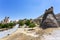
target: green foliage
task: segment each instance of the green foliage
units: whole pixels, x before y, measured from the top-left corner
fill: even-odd
[[[1,24],[1,28],[8,28],[8,25],[6,24]]]
[[[1,26],[2,24],[0,22],[0,28],[3,28]]]
[[[14,22],[9,22],[11,23],[3,24],[0,23],[0,28],[11,28],[16,25]]]
[[[12,22],[7,25],[12,26],[16,25],[14,24],[16,23],[12,23]]]
[[[29,26],[29,28],[32,28],[36,26],[34,23],[31,23]]]
[[[36,26],[35,23],[34,23],[30,20],[27,19],[23,20],[19,20],[18,22],[19,26],[23,26],[25,23],[28,27],[29,25],[29,28],[32,28]],[[17,24],[14,22],[9,22],[11,23],[3,24],[0,23],[0,28],[11,28]]]
[[[23,20],[19,20],[18,22],[19,26],[23,26],[24,24]]]
[[[16,25],[14,22],[10,22],[9,24],[8,22],[9,28],[11,28]]]
[[[30,25],[30,20],[26,20],[25,24],[28,26]]]

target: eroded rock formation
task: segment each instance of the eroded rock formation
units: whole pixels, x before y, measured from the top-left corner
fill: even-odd
[[[59,25],[55,16],[53,11],[53,7],[52,7],[47,10],[45,10],[45,12],[43,16],[42,20],[40,24],[40,27],[44,28],[42,29],[49,28],[53,27],[52,28],[60,26]]]

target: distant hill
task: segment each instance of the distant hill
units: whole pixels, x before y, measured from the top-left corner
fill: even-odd
[[[55,15],[58,20],[60,20],[60,13],[59,13]]]
[[[55,13],[56,18],[60,20],[60,13],[56,14]],[[40,16],[35,19],[42,19],[43,15]]]
[[[43,16],[42,14],[41,16],[40,16],[33,20],[38,24],[39,24]],[[55,15],[57,19],[57,21],[60,21],[60,13],[56,14]]]

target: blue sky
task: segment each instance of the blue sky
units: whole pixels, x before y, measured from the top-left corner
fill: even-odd
[[[60,13],[60,0],[0,0],[0,20],[2,20],[5,16],[9,16],[11,20],[21,19],[28,18],[28,19],[31,18],[36,18],[44,13],[45,9],[47,9],[52,6],[54,7],[54,12],[55,14]]]

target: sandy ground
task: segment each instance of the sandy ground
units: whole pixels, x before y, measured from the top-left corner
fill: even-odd
[[[48,33],[42,35],[44,39],[45,40],[60,40],[60,28],[50,28],[50,33],[48,28],[47,31]],[[46,30],[45,29],[45,31],[46,31]],[[51,33],[51,31],[52,31],[52,32]]]
[[[42,30],[42,29],[37,29],[35,30],[36,34],[34,33],[34,30],[33,33],[28,33],[27,30],[24,29],[18,28],[18,30],[10,35],[2,39],[0,39],[0,40],[53,40],[51,38],[53,38],[53,36],[52,33],[55,33],[52,31],[57,30],[58,32],[57,33],[55,32],[56,34],[53,34],[56,35],[59,32],[59,34],[60,34],[60,28],[48,28],[48,29]],[[55,36],[54,38],[56,38]],[[59,38],[60,38],[60,35]],[[56,39],[53,39],[56,40]],[[59,31],[58,30],[59,30]]]
[[[38,40],[36,39],[40,40],[40,38],[38,34],[39,33],[35,34],[36,33],[32,31],[31,34],[29,30],[27,33],[27,30],[19,28],[18,29],[18,30],[10,35],[4,38],[0,39],[1,40]]]

